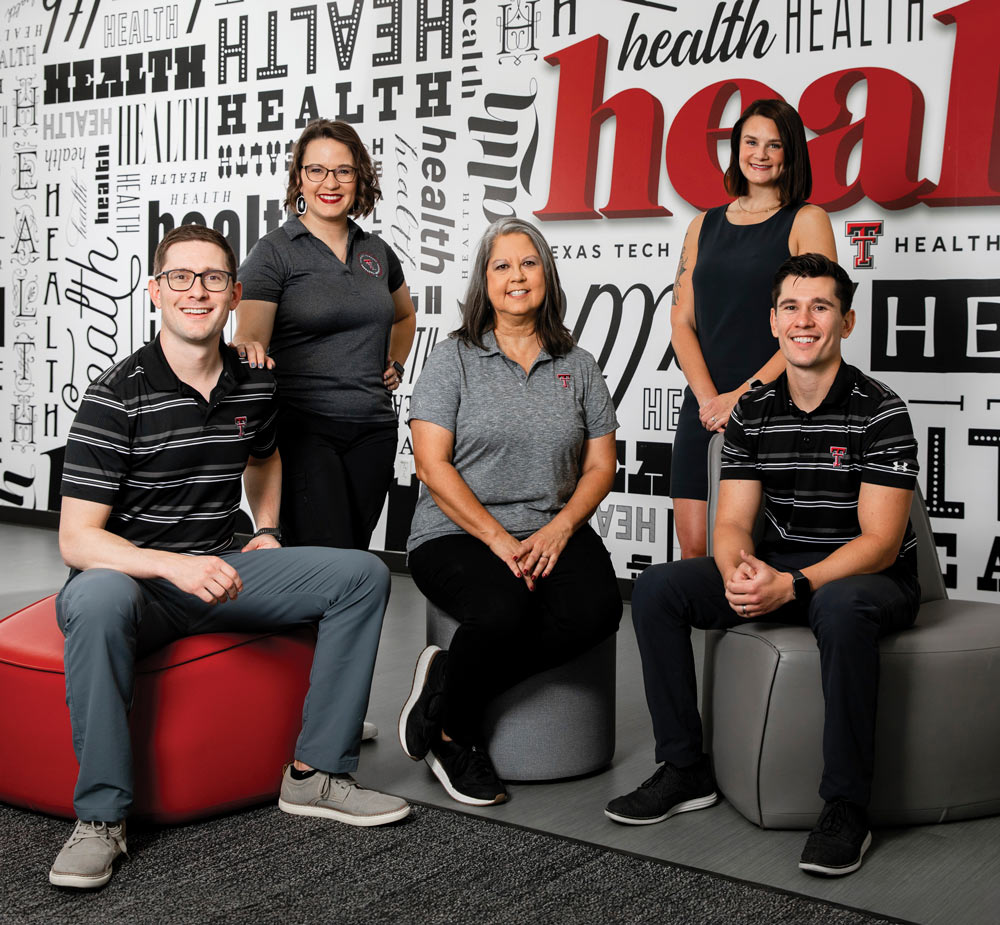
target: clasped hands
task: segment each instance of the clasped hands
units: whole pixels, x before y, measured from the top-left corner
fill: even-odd
[[[534,590],[535,582],[551,574],[572,533],[550,522],[528,537],[520,541],[505,532],[490,545],[490,550],[504,562],[515,576],[524,580],[529,590]]]
[[[741,561],[725,581],[725,597],[736,614],[746,618],[762,617],[794,599],[794,593],[791,574],[777,570],[761,560],[740,549]]]

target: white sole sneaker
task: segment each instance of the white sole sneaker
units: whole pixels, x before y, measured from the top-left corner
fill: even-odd
[[[398,722],[398,737],[403,750],[413,761],[420,761],[424,756],[414,755],[409,752],[407,748],[405,731],[409,715],[424,689],[431,663],[438,652],[442,651],[439,646],[429,645],[421,653],[416,664],[410,693],[402,708]]]
[[[378,735],[378,729],[375,724],[364,720],[362,731],[361,741],[367,741],[374,740]]]
[[[110,869],[100,875],[91,876],[63,873],[50,869],[49,876],[49,882],[56,886],[83,889],[95,889],[103,886],[109,882],[112,876],[112,870]]]
[[[628,817],[613,813],[606,809],[604,811],[605,815],[610,819],[616,822],[628,825],[648,825],[658,823],[680,813],[699,810],[710,807],[718,801],[718,794],[714,792],[712,794],[683,802],[677,804],[664,814],[655,817],[643,818]]]
[[[849,864],[841,867],[826,866],[815,863],[799,862],[799,868],[804,871],[829,876],[840,876],[852,873],[861,867],[864,856],[871,844],[872,840],[871,832],[869,831],[862,845],[857,859]]]
[[[293,815],[329,818],[350,825],[366,827],[388,824],[398,821],[406,817],[410,812],[411,807],[407,804],[399,809],[383,813],[370,815],[359,815],[336,810],[331,808],[287,802],[279,798],[278,807],[283,811]]]
[[[461,793],[454,788],[444,767],[431,750],[425,759],[434,774],[450,796],[455,800],[466,805],[479,806],[493,805],[507,801],[502,794],[500,798],[488,799],[482,799],[469,796]]]

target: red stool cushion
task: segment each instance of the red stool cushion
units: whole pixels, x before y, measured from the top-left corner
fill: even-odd
[[[133,815],[161,822],[172,823],[219,813],[274,798],[279,790],[282,765],[292,759],[315,645],[315,628],[302,626],[280,634],[211,633],[183,638],[137,662],[134,704],[130,717],[135,775]],[[72,796],[78,769],[73,749],[63,667],[63,638],[55,619],[55,594],[0,620],[0,801],[73,819]]]

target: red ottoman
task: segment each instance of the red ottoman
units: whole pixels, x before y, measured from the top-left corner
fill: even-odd
[[[282,765],[292,759],[315,643],[315,628],[304,627],[278,634],[213,633],[183,638],[137,662],[134,704],[130,719],[134,757],[135,797],[131,815],[169,824],[219,813],[275,798],[279,790]],[[73,749],[63,670],[63,637],[55,621],[55,594],[0,620],[0,801],[73,819],[72,796],[78,769]],[[213,765],[219,773],[205,773]]]

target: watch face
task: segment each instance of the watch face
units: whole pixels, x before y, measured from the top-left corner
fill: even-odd
[[[400,378],[402,378],[405,369],[403,365],[397,361],[393,361],[392,365],[396,371]]]

